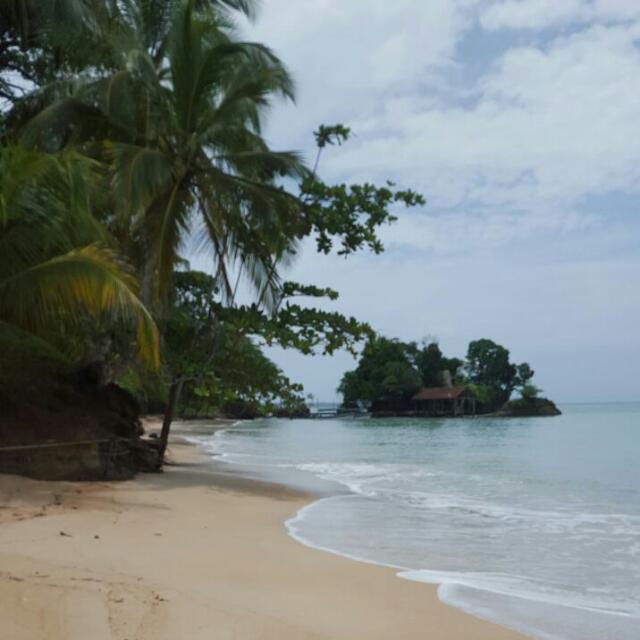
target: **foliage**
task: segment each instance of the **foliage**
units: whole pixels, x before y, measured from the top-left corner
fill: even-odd
[[[470,343],[467,354],[466,367],[469,381],[475,384],[484,386],[491,390],[490,406],[494,409],[503,404],[508,400],[513,390],[518,386],[526,385],[535,373],[526,362],[516,366],[509,361],[509,350],[488,339],[481,339]]]
[[[260,396],[272,402],[277,398],[286,404],[299,401],[298,393],[303,389],[293,384],[258,350],[259,341],[270,345],[277,344],[285,348],[295,348],[310,355],[319,349],[325,354],[339,348],[352,348],[355,343],[371,331],[368,327],[338,314],[291,304],[286,299],[299,295],[336,298],[332,290],[286,282],[283,287],[283,302],[275,313],[267,314],[259,309],[257,305],[229,307],[223,303],[214,277],[203,272],[185,271],[175,273],[176,299],[165,330],[166,364],[174,374],[201,385],[206,378],[211,395],[211,385],[217,385],[217,403],[232,399],[234,388],[240,397],[254,399]]]
[[[60,396],[60,391],[68,385],[67,379],[71,370],[71,364],[65,356],[46,341],[13,325],[0,322],[0,379],[0,405],[5,406],[11,401],[49,395],[55,392]]]
[[[468,383],[467,386],[481,406],[485,408],[485,410],[490,411],[499,404],[498,393],[495,389],[487,385],[474,383]]]
[[[281,62],[263,45],[238,41],[228,20],[211,3],[187,1],[156,8],[162,18],[153,18],[147,2],[131,0],[126,12],[116,12],[102,39],[111,50],[108,64],[73,83],[50,88],[48,103],[22,133],[24,142],[43,145],[92,144],[111,163],[115,234],[122,239],[141,273],[143,301],[154,306],[170,295],[171,273],[179,263],[186,239],[196,231],[199,247],[212,251],[223,292],[232,298],[231,271],[241,269],[255,286],[258,304],[271,308],[279,296],[279,265],[286,264],[301,239],[315,234],[319,250],[328,253],[337,241],[344,256],[364,247],[383,250],[375,229],[394,219],[388,209],[394,202],[414,206],[423,202],[420,194],[369,185],[327,185],[301,165],[295,153],[271,151],[260,135],[262,114],[275,98],[292,99],[292,82]],[[322,126],[316,133],[318,148],[346,141],[350,131],[342,125]],[[278,183],[283,177],[300,178],[300,193],[289,193]]]
[[[509,351],[503,347],[488,339],[482,339],[470,342],[467,353],[466,366],[469,379],[472,383],[484,384],[490,387],[505,389],[512,385],[517,372],[515,367],[509,361]]]
[[[164,364],[159,378],[170,385],[168,423],[184,382],[188,399],[207,398],[271,402],[275,396],[298,403],[300,390],[258,351],[262,345],[279,345],[309,354],[351,350],[374,334],[366,323],[315,307],[310,300],[336,300],[338,293],[330,289],[284,281],[282,274],[305,238],[314,238],[319,252],[349,255],[362,249],[383,250],[377,230],[395,220],[396,209],[424,204],[422,195],[392,185],[326,184],[318,174],[320,155],[329,146],[343,145],[351,136],[350,129],[340,124],[319,127],[315,134],[318,153],[313,171],[304,166],[296,152],[272,150],[261,133],[266,112],[278,100],[293,100],[293,83],[285,66],[267,46],[240,40],[234,28],[233,10],[253,15],[254,0],[81,0],[14,0],[0,10],[7,39],[0,48],[0,88],[9,104],[4,133],[41,157],[73,157],[92,174],[88,182],[74,181],[72,185],[89,216],[42,216],[28,225],[61,222],[59,230],[45,236],[63,238],[68,246],[47,245],[43,264],[48,268],[46,285],[31,287],[28,301],[50,314],[55,297],[66,310],[55,315],[62,325],[77,318],[89,339],[100,339],[86,328],[86,315],[95,316],[109,335],[111,354],[122,380],[131,388],[146,387],[128,355],[129,330],[122,320],[134,315],[138,321],[138,344],[155,347],[157,339],[149,311],[160,329]],[[383,381],[392,396],[402,393],[418,380],[412,367],[390,362]],[[200,252],[213,259],[213,275],[184,272],[184,255]],[[252,302],[238,306],[235,297],[241,277],[252,285]],[[4,83],[14,72],[24,80],[25,94]],[[17,295],[12,310],[20,309]],[[74,305],[84,311],[76,317]]]
[[[183,407],[209,414],[225,409],[231,405],[251,407],[253,413],[270,413],[277,407],[292,411],[298,411],[305,405],[302,386],[291,382],[275,364],[265,356],[249,337],[239,335],[223,325],[218,330],[218,347],[205,375],[187,382],[183,399]]]
[[[420,375],[413,366],[405,344],[382,337],[375,337],[370,340],[363,349],[357,368],[353,371],[346,373],[343,377],[338,390],[343,396],[345,405],[357,402],[394,401],[405,400],[415,393],[421,385]]]
[[[526,386],[533,377],[535,373],[528,363],[523,363],[515,366],[517,372],[515,382],[515,386],[519,386],[522,387]]]
[[[464,362],[457,358],[446,358],[443,354],[438,344],[434,342],[429,344],[423,344],[419,351],[416,345],[415,363],[417,368],[420,373],[424,387],[436,387],[444,385],[443,375],[445,371],[448,371],[454,383],[462,382],[461,371]]]
[[[74,0],[61,1],[56,3],[45,0],[4,0],[0,5],[0,99],[11,102],[25,93],[27,86],[37,86],[52,79],[63,64],[62,57],[66,57],[65,52],[71,52],[73,47],[63,48],[57,47],[56,31],[48,28],[56,17],[60,26],[72,22],[76,27],[81,26],[73,19],[79,17],[73,10]]]
[[[322,125],[314,133],[314,135],[318,149],[320,150],[329,145],[340,145],[347,141],[351,135],[351,129],[341,124],[330,126]]]
[[[399,401],[404,401],[406,409],[410,409],[408,399],[420,386],[439,387],[446,384],[444,372],[449,372],[452,383],[467,386],[479,402],[483,411],[492,411],[503,405],[509,398],[514,388],[521,387],[526,394],[538,389],[529,382],[535,373],[528,364],[513,365],[509,361],[509,350],[487,339],[474,341],[469,344],[466,361],[456,358],[445,357],[437,343],[433,342],[419,346],[414,342],[406,344],[395,340],[377,337],[368,343],[363,351],[356,369],[344,374],[338,390],[343,396],[345,405],[357,402],[395,402],[394,408],[403,408]]]
[[[377,253],[383,252],[383,246],[376,233],[377,227],[394,222],[397,218],[389,212],[392,205],[400,203],[410,208],[425,203],[422,196],[410,190],[404,191],[393,191],[393,182],[382,188],[366,183],[362,185],[328,185],[316,178],[307,178],[301,184],[301,197],[304,205],[303,214],[303,224],[298,237],[302,237],[312,234],[316,236],[317,248],[319,252],[327,254],[332,251],[336,236],[340,239],[339,255],[349,255],[365,246]]]
[[[92,214],[89,199],[91,183],[92,164],[74,154],[63,154],[57,157],[24,150],[18,147],[0,147],[0,320],[38,334],[77,327],[88,314],[97,322],[107,315],[114,320],[122,318],[133,320],[137,326],[137,338],[141,357],[149,364],[157,367],[159,355],[157,329],[148,312],[136,296],[136,282],[119,255],[99,241],[106,238]]]
[[[292,83],[282,63],[263,45],[237,41],[228,20],[207,3],[190,1],[170,4],[161,11],[164,23],[149,15],[146,1],[132,0],[115,18],[118,27],[105,34],[104,45],[111,48],[108,65],[94,73],[51,87],[43,95],[50,99],[22,132],[22,141],[49,149],[71,144],[89,147],[111,165],[112,231],[125,242],[142,275],[143,299],[155,307],[170,295],[171,274],[180,261],[180,253],[189,237],[196,234],[199,246],[213,252],[228,294],[231,290],[228,274],[233,265],[242,265],[265,301],[277,283],[273,266],[290,251],[292,239],[288,231],[295,213],[295,198],[276,185],[276,178],[301,176],[304,171],[295,153],[271,151],[259,134],[262,114],[275,97],[292,98]]]
[[[0,5],[0,99],[12,101],[19,100],[28,86],[40,87],[57,80],[61,80],[89,69],[96,71],[116,67],[118,55],[112,43],[117,40],[125,47],[127,35],[122,26],[135,21],[144,28],[147,50],[155,56],[161,56],[166,47],[170,19],[184,0],[127,0],[123,2],[107,2],[103,0],[4,0]],[[255,16],[256,0],[199,0],[196,5],[228,15],[230,9],[240,11],[251,17]]]
[[[210,410],[223,408],[228,403],[241,401],[256,406],[272,407],[276,404],[290,408],[303,405],[302,386],[294,384],[264,355],[251,337],[246,333],[248,326],[233,322],[241,316],[229,317],[220,301],[214,277],[202,272],[186,271],[176,273],[176,298],[166,327],[165,338],[166,363],[174,376],[179,375],[186,381],[185,406],[204,406]]]
[[[527,400],[532,400],[539,397],[539,396],[542,391],[540,388],[535,385],[530,383],[525,383],[520,389],[522,399]]]
[[[429,387],[439,387],[445,384],[445,372],[450,372],[453,383],[464,383],[462,368],[464,362],[457,358],[448,358],[444,356],[437,343],[423,344],[419,347],[415,342],[407,343],[378,337],[369,342],[363,352],[356,370],[345,373],[338,391],[344,395],[345,404],[351,404],[355,402],[397,401],[406,400],[422,386]]]

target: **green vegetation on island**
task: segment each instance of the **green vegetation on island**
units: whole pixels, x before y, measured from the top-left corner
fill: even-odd
[[[473,340],[469,345],[465,359],[445,357],[436,342],[418,344],[414,342],[407,343],[378,336],[368,342],[362,352],[356,369],[344,374],[338,390],[342,395],[344,407],[365,406],[375,415],[455,415],[492,413],[526,415],[552,415],[551,402],[537,397],[540,391],[531,381],[535,373],[528,363],[513,364],[508,349],[488,339]],[[516,389],[520,392],[521,399],[508,402]]]

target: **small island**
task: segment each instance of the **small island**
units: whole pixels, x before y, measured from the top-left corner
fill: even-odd
[[[489,339],[482,339],[470,342],[465,359],[446,357],[436,342],[418,344],[414,342],[407,343],[378,336],[369,341],[362,353],[357,368],[343,376],[339,389],[344,398],[343,410],[366,406],[373,417],[458,417],[482,415],[505,417],[552,416],[562,413],[551,400],[539,397],[541,390],[531,382],[535,372],[528,363],[511,363],[509,350]],[[521,398],[511,399],[514,392],[518,392]]]

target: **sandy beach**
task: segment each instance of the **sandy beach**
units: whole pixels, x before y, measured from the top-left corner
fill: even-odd
[[[209,640],[396,639],[463,640],[512,640],[523,636],[467,615],[438,601],[435,587],[398,579],[392,569],[360,563],[302,546],[287,535],[283,523],[312,497],[278,486],[243,478],[214,465],[192,445],[174,442],[170,453],[175,463],[162,474],[145,475],[126,483],[51,483],[0,475],[0,638],[8,640]]]

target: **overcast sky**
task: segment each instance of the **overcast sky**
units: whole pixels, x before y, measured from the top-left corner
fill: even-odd
[[[638,212],[640,182],[640,1],[634,0],[263,0],[258,20],[246,33],[270,45],[287,63],[297,82],[297,105],[274,108],[266,131],[275,147],[304,150],[310,160],[313,150],[312,131],[321,123],[346,123],[357,135],[346,147],[327,153],[320,169],[325,180],[394,182],[423,191],[429,202],[422,209],[401,213],[399,222],[383,231],[387,251],[379,256],[364,253],[355,258],[321,257],[309,246],[288,276],[292,279],[339,289],[341,300],[326,306],[368,321],[383,334],[411,341],[434,335],[447,355],[463,356],[470,340],[487,336],[510,348],[514,361],[529,361],[537,372],[535,382],[557,401],[640,400],[640,220]],[[288,374],[321,399],[331,400],[343,371],[356,365],[348,355],[308,359],[291,352],[275,352],[275,358]]]

